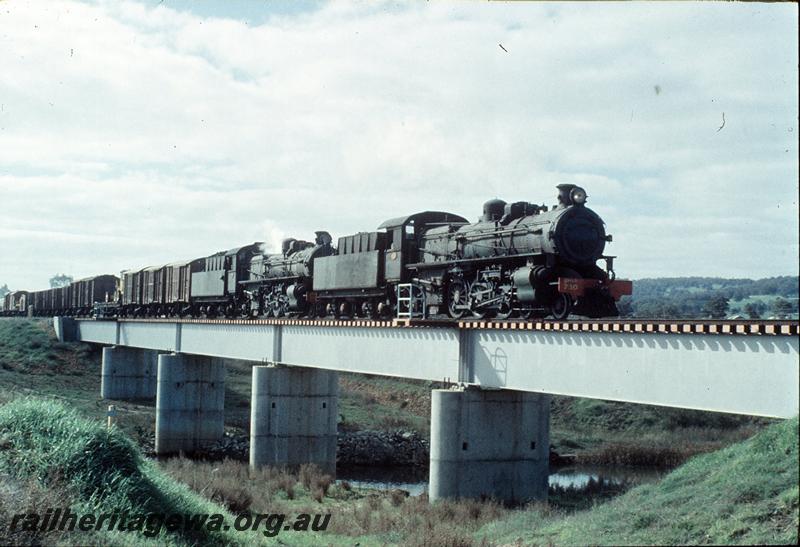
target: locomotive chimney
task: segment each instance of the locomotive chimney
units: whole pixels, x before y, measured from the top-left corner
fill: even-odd
[[[558,201],[559,205],[566,207],[572,204],[570,194],[573,189],[577,185],[571,184],[566,183],[557,185],[558,193]]]
[[[316,245],[322,246],[324,245],[328,245],[332,242],[332,238],[330,234],[326,231],[315,231],[315,241]]]
[[[282,241],[282,253],[283,255],[287,255],[287,254],[291,248],[292,243],[297,240],[294,238],[287,238]]]
[[[482,221],[486,222],[497,221],[501,219],[504,213],[506,202],[499,199],[493,199],[484,203],[483,208],[483,214]]]

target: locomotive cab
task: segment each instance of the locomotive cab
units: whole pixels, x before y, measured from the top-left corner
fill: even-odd
[[[249,278],[250,259],[257,253],[262,244],[260,241],[255,243],[226,251],[222,251],[203,259],[204,263],[201,271],[191,272],[191,297],[194,304],[198,309],[192,311],[202,315],[213,316],[219,314],[231,316],[235,313],[236,309],[243,305],[243,295],[239,281]]]
[[[436,211],[427,211],[419,213],[387,220],[377,228],[386,230],[388,239],[391,244],[385,256],[385,263],[386,281],[393,282],[408,282],[410,274],[406,273],[408,264],[419,262],[420,247],[419,240],[428,229],[442,226],[461,225],[469,224],[468,220],[462,217],[451,213]],[[501,200],[496,200],[504,204]]]
[[[397,285],[412,282],[412,271],[408,269],[409,264],[418,262],[421,249],[419,242],[423,234],[431,227],[468,224],[467,220],[462,217],[445,212],[428,211],[388,220],[379,226],[377,232],[364,232],[340,238],[336,255],[315,259],[313,288],[320,303],[324,303],[324,307],[318,309],[320,314],[332,313],[336,316],[358,315],[363,317],[386,316],[394,308]]]

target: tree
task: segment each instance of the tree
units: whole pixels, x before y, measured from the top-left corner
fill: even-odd
[[[750,319],[761,319],[762,315],[765,310],[765,307],[763,303],[759,301],[754,302],[750,302],[744,306],[744,311]]]
[[[49,280],[50,286],[52,288],[56,288],[68,286],[69,284],[73,282],[73,277],[69,276],[65,274],[57,274]]]
[[[773,301],[771,306],[772,310],[776,317],[783,319],[785,319],[788,315],[792,313],[793,308],[790,302],[780,297],[778,297]]]
[[[631,299],[629,296],[623,296],[621,300],[617,303],[617,307],[619,312],[620,317],[632,317],[634,312]]]
[[[8,284],[4,284],[1,288],[0,286],[0,298],[4,297],[4,296],[10,292],[10,290],[7,285]]]
[[[727,313],[729,308],[728,299],[722,295],[717,295],[710,298],[706,303],[703,310],[713,318],[724,318]]]

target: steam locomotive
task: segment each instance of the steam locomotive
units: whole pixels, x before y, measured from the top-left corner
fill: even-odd
[[[530,318],[551,316],[562,320],[573,314],[593,318],[617,316],[616,300],[632,291],[631,281],[614,279],[614,257],[604,255],[605,244],[612,240],[599,216],[586,206],[586,190],[570,183],[558,185],[558,203],[551,208],[527,202],[507,203],[497,198],[484,203],[482,217],[475,223],[449,212],[427,211],[387,220],[373,232],[363,232],[339,238],[335,249],[329,232],[317,231],[313,242],[289,239],[283,241],[280,253],[267,253],[259,242],[198,259],[122,272],[113,291],[108,291],[110,275],[81,280],[66,288],[26,293],[22,298],[35,315],[85,315],[90,308],[96,317],[321,317],[352,318],[425,317]],[[3,313],[21,313],[19,293]]]

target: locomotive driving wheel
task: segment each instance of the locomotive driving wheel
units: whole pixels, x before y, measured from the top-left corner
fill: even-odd
[[[478,281],[472,284],[469,292],[470,308],[474,317],[479,318],[487,318],[493,315],[494,310],[490,309],[491,308],[483,303],[493,297],[493,287],[491,283]]]
[[[327,304],[323,301],[318,301],[312,304],[313,313],[310,317],[323,318],[328,314],[327,308]]]
[[[447,294],[447,303],[448,313],[452,318],[459,319],[464,317],[468,311],[469,303],[469,288],[467,283],[460,279],[452,279],[448,285]]]
[[[363,302],[360,306],[360,312],[359,316],[364,318],[373,319],[377,318],[377,304],[370,300],[368,300]]]

